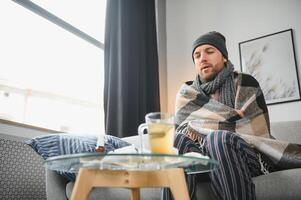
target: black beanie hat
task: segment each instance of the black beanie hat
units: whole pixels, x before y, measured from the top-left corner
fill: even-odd
[[[193,44],[192,57],[192,58],[194,62],[193,54],[195,50],[197,47],[202,45],[207,44],[211,45],[215,47],[221,52],[224,57],[224,58],[228,59],[228,54],[226,46],[226,40],[224,36],[221,33],[214,31],[210,32],[209,32],[199,37]]]

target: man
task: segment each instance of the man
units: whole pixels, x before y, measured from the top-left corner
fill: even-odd
[[[217,199],[255,199],[255,187],[252,181],[252,177],[264,174],[274,169],[274,165],[266,156],[255,149],[256,142],[253,138],[270,140],[270,129],[268,112],[263,94],[257,81],[250,75],[234,72],[234,68],[229,59],[224,36],[217,32],[210,32],[203,35],[196,40],[193,45],[192,56],[196,72],[196,77],[194,81],[186,82],[181,88],[177,96],[176,105],[176,118],[177,132],[175,144],[181,154],[192,151],[202,153],[219,162],[219,168],[209,173],[212,189]],[[187,180],[191,199],[196,199],[195,188],[197,179],[197,175],[188,175]],[[173,199],[169,190],[163,190],[163,199]]]

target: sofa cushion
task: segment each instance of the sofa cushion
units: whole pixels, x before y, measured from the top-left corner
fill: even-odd
[[[25,143],[32,147],[38,154],[42,156],[43,159],[47,159],[49,157],[71,154],[89,152],[95,152],[95,149],[97,141],[97,136],[91,136],[68,134],[52,134],[50,135],[42,135],[25,141]],[[110,135],[106,135],[104,139],[105,141],[105,147],[107,152],[115,150],[115,149],[130,145],[129,143],[118,138]],[[57,171],[59,173],[70,181],[75,181],[76,175],[73,173]]]
[[[256,189],[256,194],[257,200],[275,200],[273,199],[281,200],[285,200],[289,199],[292,200],[297,199],[301,200],[301,193],[300,189],[301,181],[301,168],[297,168],[299,169],[293,169],[274,172],[266,175],[255,177],[253,179]]]
[[[253,178],[256,190],[256,199],[259,200],[276,200],[274,199],[281,200],[301,200],[300,184],[301,186],[301,168],[297,168],[299,169],[294,169],[279,171],[264,175]],[[213,200],[215,199],[210,186],[210,182],[206,181],[199,180],[197,187],[197,199],[208,200]]]
[[[41,135],[25,141],[25,143],[32,147],[38,154],[42,156],[43,159],[47,159],[49,157],[83,152],[93,152],[95,148],[96,144],[97,138],[93,136],[83,136],[64,134],[53,134],[49,135]]]
[[[35,151],[45,159],[49,157],[78,153],[89,152],[94,152],[96,146],[97,140],[96,136],[77,135],[71,134],[65,134],[61,134],[41,135],[25,141],[25,143],[32,147]],[[130,145],[129,143],[119,138],[109,135],[104,135],[104,142],[107,152],[114,151],[112,150]]]

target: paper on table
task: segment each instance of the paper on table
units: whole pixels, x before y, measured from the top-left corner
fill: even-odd
[[[209,165],[208,164],[208,160],[210,159],[209,157],[199,153],[193,152],[188,152],[190,153],[185,153],[184,156],[194,157],[204,159],[204,160],[200,162],[205,166]],[[207,170],[202,169],[198,170],[198,166],[195,166],[193,167],[197,169],[195,169],[190,172],[187,172],[187,174],[193,174],[206,173],[210,171],[209,169]]]
[[[102,163],[109,163],[118,165],[127,163],[128,158],[125,157],[123,158],[111,156],[101,156],[97,157],[93,158],[95,159],[87,158],[81,158],[80,162],[82,163],[84,167],[94,166],[98,165]],[[130,153],[137,153],[137,150],[134,145],[128,145],[130,146],[123,147],[110,152],[107,154],[120,154],[125,153],[123,154]]]
[[[105,163],[111,165],[115,165],[115,167],[116,169],[116,166],[120,166],[120,169],[122,169],[125,167],[130,168],[134,166],[136,164],[132,162],[131,161],[130,157],[124,156],[105,156],[102,161],[102,163]],[[116,149],[113,151],[107,153],[109,154],[126,154],[137,153],[138,151],[134,145],[130,145],[128,146]]]
[[[194,152],[187,152],[189,153],[185,153],[184,156],[196,157],[197,158],[209,159],[209,156],[206,156],[202,154]]]
[[[204,159],[204,161],[200,162],[204,165],[207,165],[208,164],[208,160],[211,159],[209,157],[199,153],[193,152],[187,152],[189,153],[185,153],[184,156],[194,157]]]
[[[209,157],[199,153],[193,152],[187,152],[189,153],[185,153],[184,156],[187,156],[200,158],[205,159],[209,159]]]
[[[133,145],[128,145],[130,146],[126,146],[121,148],[115,149],[115,150],[108,153],[108,154],[112,154],[117,153],[115,154],[130,153],[136,153],[138,152],[135,146]]]

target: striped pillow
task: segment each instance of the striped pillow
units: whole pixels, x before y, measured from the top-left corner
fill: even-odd
[[[97,143],[97,136],[89,136],[66,134],[52,134],[50,135],[44,135],[33,138],[25,141],[25,143],[29,145],[35,151],[45,160],[49,157],[71,154],[89,152],[95,152],[95,148]],[[128,142],[124,141],[119,138],[105,134],[104,139],[104,143],[106,151],[107,152],[130,145]],[[75,181],[75,173],[69,173],[58,171],[58,173],[64,176],[70,181]]]

